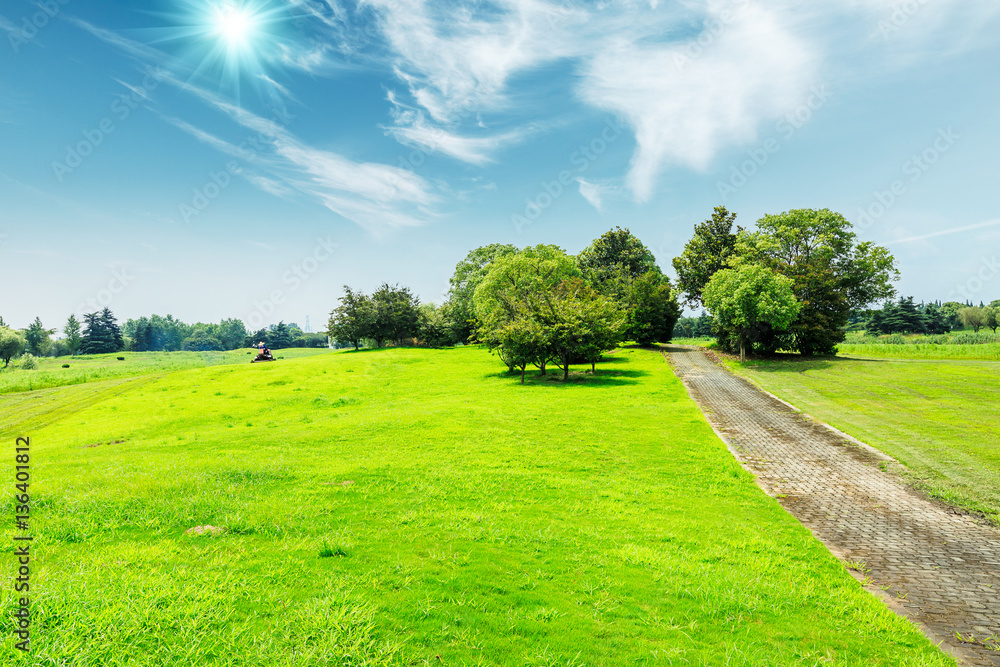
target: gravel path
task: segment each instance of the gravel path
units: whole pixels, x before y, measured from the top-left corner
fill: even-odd
[[[863,562],[871,581],[867,588],[885,599],[889,607],[918,623],[929,637],[966,665],[1000,667],[1000,531],[924,497],[885,469],[895,460],[825,425],[811,419],[710,360],[702,349],[669,345],[666,349],[673,367],[718,434],[741,463],[756,476],[757,482],[843,561]]]

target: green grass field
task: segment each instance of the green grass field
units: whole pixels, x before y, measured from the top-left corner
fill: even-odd
[[[739,362],[726,361],[730,367],[809,414],[893,456],[906,466],[905,474],[913,484],[939,499],[983,514],[994,523],[1000,523],[1000,424],[997,420],[997,407],[1000,403],[1000,362],[968,360],[926,360],[917,346],[882,345],[913,353],[911,358],[845,358],[801,359],[788,355],[774,360]],[[972,345],[943,347],[985,347]]]
[[[1000,360],[1000,343],[980,344],[932,344],[918,343],[914,344],[854,343],[845,342],[837,346],[839,355],[873,358],[920,359],[962,359]]]
[[[18,368],[18,360],[13,360],[8,368],[0,368],[0,394],[4,394],[77,384],[100,380],[121,378],[216,365],[248,363],[256,353],[244,348],[225,352],[124,352],[108,354],[38,359],[38,368],[34,370],[22,370]],[[331,352],[325,348],[294,348],[273,351],[275,356],[289,359]]]
[[[480,347],[443,350],[400,349],[333,353],[261,365],[224,365],[0,396],[9,448],[19,433],[32,436],[33,654],[23,657],[12,646],[13,587],[0,586],[0,656],[10,665],[858,665],[955,665],[910,625],[865,591],[812,535],[758,488],[719,441],[659,353],[620,348],[592,374],[575,372],[568,383],[530,376],[524,387]],[[11,523],[6,520],[0,574],[9,583],[14,569]],[[220,535],[189,535],[186,530],[207,524],[225,529]],[[14,501],[5,493],[5,513],[14,515]]]

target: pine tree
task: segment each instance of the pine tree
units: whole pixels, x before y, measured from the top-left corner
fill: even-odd
[[[65,340],[70,354],[73,355],[79,353],[82,344],[82,340],[80,323],[75,317],[75,315],[70,315],[62,331],[66,336]]]
[[[125,348],[122,333],[116,319],[109,309],[105,308],[101,313],[84,314],[85,328],[81,350],[82,354],[100,354],[117,352]]]
[[[105,307],[101,313],[101,319],[104,325],[110,334],[114,349],[110,352],[116,352],[124,350],[124,340],[122,331],[115,317],[109,308]]]

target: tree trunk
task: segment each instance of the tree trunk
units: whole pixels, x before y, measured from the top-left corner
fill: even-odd
[[[596,362],[592,361],[592,374],[596,373],[595,363]]]
[[[522,366],[521,371],[521,383],[523,386],[525,379],[525,370],[526,366]]]
[[[564,381],[568,381],[569,367],[569,359],[567,358],[564,362]]]
[[[745,343],[744,338],[741,334],[740,341],[740,357],[741,363],[745,361]]]
[[[546,365],[547,361],[543,359],[540,365],[540,371],[542,376],[546,376]]]

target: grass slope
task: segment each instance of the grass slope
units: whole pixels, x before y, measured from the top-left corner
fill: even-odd
[[[523,387],[480,348],[348,352],[266,364],[199,368],[139,382],[88,385],[96,402],[51,421],[53,397],[35,415],[23,405],[21,424],[48,423],[33,430],[34,654],[25,658],[13,650],[11,586],[0,587],[0,654],[3,664],[142,665],[955,665],[912,627],[868,594],[812,536],[759,489],[725,450],[658,352],[619,349],[593,376],[574,373],[568,383],[535,378]],[[185,535],[187,528],[207,524],[226,528],[222,535]],[[11,581],[13,556],[0,556],[0,576]],[[66,401],[82,401],[79,387],[67,387]]]
[[[5,394],[78,384],[102,380],[130,377],[206,366],[248,363],[257,354],[244,348],[225,352],[210,351],[206,352],[124,352],[108,354],[38,359],[39,365],[36,370],[23,370],[18,368],[18,360],[13,360],[8,368],[0,368],[0,394]],[[330,353],[327,348],[294,348],[273,351],[275,356],[288,359]],[[70,368],[62,368],[67,363]]]
[[[743,365],[733,361],[726,362],[734,369],[805,412],[897,458],[906,468],[910,481],[933,496],[962,507],[983,513],[995,523],[1000,522],[1000,451],[996,444],[1000,439],[997,407],[1000,403],[1000,362],[956,360],[952,361],[829,358],[809,360],[787,357],[776,360],[750,361]]]

